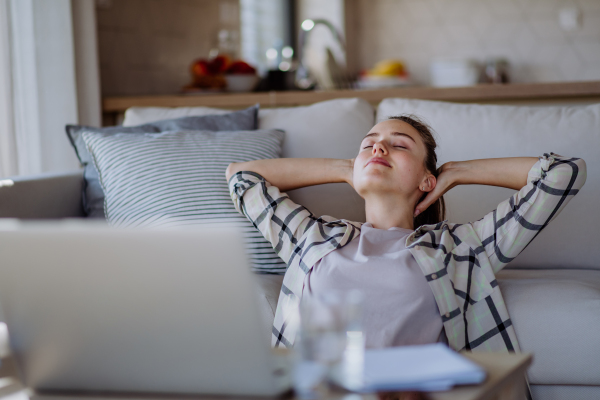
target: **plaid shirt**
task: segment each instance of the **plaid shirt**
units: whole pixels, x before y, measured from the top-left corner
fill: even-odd
[[[438,306],[450,347],[456,350],[487,351],[520,351],[515,332],[496,279],[495,274],[513,260],[563,208],[583,185],[586,179],[586,165],[582,159],[564,157],[551,153],[543,155],[529,172],[527,185],[477,222],[465,224],[455,224],[444,221],[434,225],[421,226],[406,238],[406,245],[422,270]],[[276,347],[282,345],[289,347],[293,345],[299,322],[297,311],[306,275],[319,260],[332,251],[341,248],[360,235],[361,223],[335,219],[329,216],[315,217],[305,208],[295,203],[255,172],[239,172],[230,179],[230,193],[237,210],[245,214],[272,244],[278,254],[288,265],[277,307],[272,334],[272,344]]]

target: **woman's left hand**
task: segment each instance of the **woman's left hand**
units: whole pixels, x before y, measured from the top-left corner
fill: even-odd
[[[511,158],[483,159],[466,161],[450,162],[443,164],[438,170],[439,173],[435,187],[415,208],[415,216],[424,211],[439,198],[455,186],[465,184],[473,184],[497,186],[518,190],[527,184],[528,172],[539,159],[535,157],[515,157]]]
[[[437,200],[447,192],[458,184],[456,171],[452,167],[453,163],[449,162],[442,165],[438,170],[438,175],[435,186],[420,203],[418,203],[415,209],[414,214],[415,217],[424,211]]]

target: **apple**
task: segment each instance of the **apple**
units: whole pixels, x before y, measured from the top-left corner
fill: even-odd
[[[227,69],[231,62],[231,60],[225,55],[219,55],[209,62],[210,68],[211,66],[211,70],[215,75],[217,74],[224,73]]]
[[[225,72],[228,67],[230,63],[230,59],[224,55],[220,55],[211,60],[199,59],[196,60],[192,63],[191,68],[192,75],[195,77],[200,76],[212,76],[221,74]]]
[[[192,63],[191,70],[193,76],[201,76],[210,75],[209,67],[207,61],[200,59],[198,59]]]

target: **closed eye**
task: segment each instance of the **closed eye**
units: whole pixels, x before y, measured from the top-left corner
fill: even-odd
[[[373,147],[373,145],[369,145],[371,146],[367,146],[363,147],[363,149],[370,148],[368,147]]]

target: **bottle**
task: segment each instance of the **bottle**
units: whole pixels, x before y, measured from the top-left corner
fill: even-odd
[[[484,77],[483,81],[486,83],[497,84],[504,84],[509,82],[509,76],[508,74],[509,64],[507,60],[503,58],[496,58],[494,59],[489,59],[486,63],[484,70]]]

